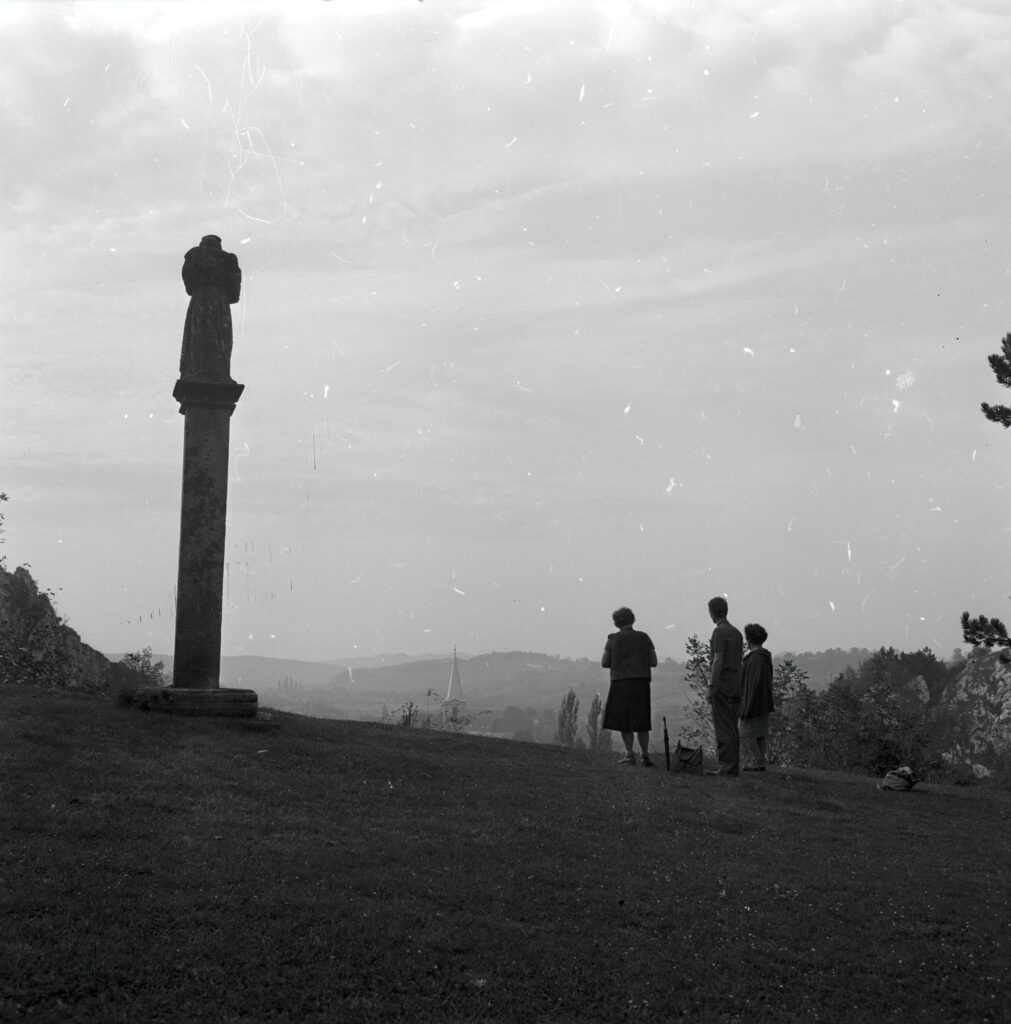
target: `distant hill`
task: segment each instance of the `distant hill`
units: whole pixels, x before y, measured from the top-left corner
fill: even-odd
[[[580,695],[591,695],[602,687],[602,671],[598,665],[586,659],[573,660],[530,652],[497,652],[469,657],[458,656],[464,696],[469,703],[492,706],[557,704],[571,686]],[[355,688],[390,693],[424,693],[431,688],[444,697],[448,687],[452,658],[444,658],[357,670],[353,674]]]
[[[439,701],[447,695],[452,657],[394,655],[384,659],[351,659],[342,664],[245,657],[222,659],[222,685],[256,689],[264,706],[327,718],[368,719],[397,718],[412,703],[423,720],[440,714]],[[510,651],[458,657],[464,699],[474,729],[503,732],[551,743],[558,709],[564,695],[572,688],[580,703],[579,719],[585,721],[595,694],[607,695],[609,676],[596,659],[571,659],[534,652]],[[684,732],[690,698],[684,663],[666,659],[653,672],[652,701],[653,720],[658,734],[666,718],[672,739]],[[789,657],[809,675],[809,686],[822,690],[846,667],[857,668],[872,652],[854,649],[847,651],[775,655],[776,663]]]
[[[833,648],[822,652],[807,652],[797,653],[789,652],[773,653],[774,664],[790,660],[808,675],[808,685],[817,690],[824,689],[847,668],[856,669],[875,652],[867,649],[853,648],[846,650]]]
[[[432,655],[389,654],[363,658],[337,659],[325,661],[312,661],[254,656],[226,656],[221,659],[221,685],[229,687],[243,687],[257,690],[274,688],[281,680],[297,680],[310,687],[333,684],[337,680],[347,680],[348,668],[353,671],[363,668],[397,665],[430,659]],[[154,654],[151,660],[163,662],[167,680],[171,681],[174,659],[172,655]],[[122,652],[105,655],[111,661],[122,659]]]
[[[222,686],[251,688],[262,694],[293,685],[301,691],[339,691],[356,705],[369,698],[379,703],[424,699],[430,690],[445,697],[451,671],[451,656],[397,653],[370,657],[311,661],[253,656],[226,656],[221,659],[221,682]],[[607,694],[608,676],[595,659],[571,659],[534,652],[512,651],[473,655],[458,654],[465,700],[476,707],[556,707],[570,687],[587,706],[595,693]],[[775,662],[790,659],[809,675],[809,686],[822,690],[847,667],[856,668],[874,652],[853,648],[847,651],[835,648],[825,652],[775,653]],[[654,702],[662,709],[681,709],[687,697],[683,662],[666,659],[654,672]],[[154,661],[163,660],[167,676],[171,680],[172,656],[156,655]],[[122,655],[110,655],[112,661]]]

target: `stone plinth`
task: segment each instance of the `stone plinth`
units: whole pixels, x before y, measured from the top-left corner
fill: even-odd
[[[257,715],[258,702],[257,693],[252,690],[219,687],[211,689],[198,689],[173,686],[166,687],[149,687],[140,689],[135,693],[134,702],[142,710],[152,710],[191,716],[212,716],[242,718],[253,718]]]
[[[179,379],[173,393],[185,418],[182,496],[174,658],[172,688],[187,690],[216,690],[219,686],[223,581],[225,558],[225,534],[228,476],[230,417],[245,386],[230,381],[212,382]]]

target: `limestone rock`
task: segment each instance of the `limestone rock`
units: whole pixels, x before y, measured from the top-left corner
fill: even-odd
[[[951,760],[976,765],[991,766],[997,756],[1011,749],[1011,663],[1006,652],[991,652],[980,649],[972,653],[945,701],[953,714],[953,728],[949,751]]]
[[[101,653],[82,642],[78,634],[61,620],[54,609],[49,595],[40,590],[26,567],[20,566],[12,573],[0,566],[0,681],[20,683],[84,693],[109,694],[111,664]]]

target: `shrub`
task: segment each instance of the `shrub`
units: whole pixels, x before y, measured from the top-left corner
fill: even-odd
[[[109,683],[114,695],[115,702],[122,707],[131,705],[138,690],[145,687],[166,686],[167,682],[164,673],[164,662],[152,662],[152,652],[149,646],[140,651],[125,654],[120,661],[109,666]]]

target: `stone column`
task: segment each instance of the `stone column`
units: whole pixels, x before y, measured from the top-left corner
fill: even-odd
[[[183,467],[173,686],[194,689],[219,688],[223,581],[224,572],[230,417],[245,386],[235,383],[178,380],[173,393],[185,418]]]
[[[182,491],[173,680],[170,687],[141,689],[136,695],[137,704],[144,710],[159,710],[189,715],[209,715],[255,718],[258,698],[254,690],[220,687],[220,663],[226,523],[230,418],[245,386],[231,381],[179,380],[172,391],[185,418]]]

